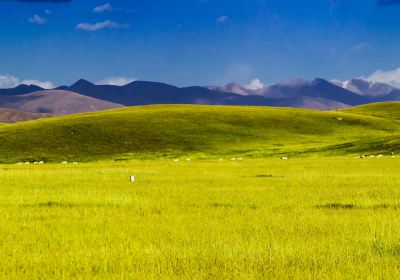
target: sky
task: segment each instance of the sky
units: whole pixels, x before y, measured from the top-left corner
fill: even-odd
[[[0,0],[0,87],[10,87],[20,83],[33,83],[48,87],[71,84],[81,78],[102,84],[123,84],[137,79],[169,83],[178,86],[201,85],[222,85],[233,81],[256,87],[298,77],[308,79],[319,78],[345,80],[357,77],[400,85],[400,0],[74,0],[68,1],[46,0]]]

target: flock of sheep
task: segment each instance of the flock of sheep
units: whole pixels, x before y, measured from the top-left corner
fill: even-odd
[[[30,162],[26,162],[24,163],[20,162],[16,164],[18,165],[31,165],[29,164],[38,165],[42,165],[45,163],[42,161],[36,161],[32,163]],[[62,162],[60,163],[64,165],[70,164],[66,161],[64,161]],[[79,163],[77,162],[73,162],[74,163],[71,163],[75,165]]]
[[[358,159],[373,158],[382,158],[385,156],[381,154],[377,155],[362,155],[354,157],[354,158]],[[37,165],[42,165],[45,163],[42,161],[36,161],[32,163],[28,162],[23,163],[21,162],[17,163],[17,165],[28,165],[32,164]],[[244,159],[242,158],[231,158],[231,161],[241,161]],[[288,157],[281,157],[280,160],[284,160],[284,161],[288,160]],[[70,164],[66,161],[64,161],[60,163],[64,165]],[[188,158],[187,157],[186,162],[190,162],[191,160],[192,159]],[[72,162],[71,164],[76,165],[79,163],[77,162]],[[178,162],[181,160],[177,159],[174,159],[174,162]],[[392,158],[396,157],[393,152],[391,156]],[[220,162],[222,162],[225,160],[223,159],[219,159]]]
[[[374,158],[382,158],[385,156],[381,154],[377,155],[362,155],[354,157],[354,158],[359,159]],[[396,157],[393,152],[391,156],[392,158]]]

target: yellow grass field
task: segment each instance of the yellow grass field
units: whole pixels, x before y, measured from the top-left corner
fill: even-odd
[[[0,165],[0,260],[0,277],[8,279],[163,279],[337,279],[400,278],[400,178],[398,174],[400,159],[389,157],[370,159],[339,158],[317,158],[280,160],[274,159],[253,159],[214,161],[137,161],[121,163],[96,163],[72,165]],[[129,183],[129,175],[135,175],[135,183]]]

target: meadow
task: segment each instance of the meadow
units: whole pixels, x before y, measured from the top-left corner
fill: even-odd
[[[157,161],[102,162],[73,165],[51,164],[22,166],[0,165],[0,226],[0,277],[8,279],[232,279],[391,279],[400,277],[400,201],[400,179],[398,175],[400,159],[391,157],[363,159],[342,156],[327,158],[300,158],[283,161],[276,159],[244,159],[240,161],[196,160],[175,162],[171,160]],[[135,175],[135,183],[129,183],[129,175]]]

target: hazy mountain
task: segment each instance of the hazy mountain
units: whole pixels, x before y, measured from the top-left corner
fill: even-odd
[[[366,98],[359,95],[320,78],[317,78],[311,82],[301,79],[297,79],[272,85],[266,87],[261,94],[266,97],[276,99],[298,99],[302,97],[316,98],[321,101],[324,100],[330,101],[321,107],[330,107],[330,104],[335,104],[334,107],[340,104],[344,104],[347,106],[351,106],[363,104],[369,102]]]
[[[29,113],[17,110],[11,109],[0,108],[0,123],[13,123],[25,121],[38,119],[41,118],[50,117],[53,115],[49,114],[41,114]]]
[[[66,89],[87,96],[112,102],[122,104],[126,106],[157,104],[188,104],[233,105],[271,105],[270,100],[261,96],[249,97],[229,92],[222,92],[204,87],[197,86],[180,88],[166,84],[153,82],[141,81],[136,81],[123,86],[95,85],[85,80],[81,80]]]
[[[0,107],[5,108],[14,109],[26,112],[35,113],[46,113],[54,115],[63,115],[88,112],[124,107],[121,105],[88,97],[72,92],[60,90],[47,90],[45,91],[40,91],[22,95],[0,96]]]
[[[223,92],[228,92],[238,94],[244,96],[253,95],[257,95],[258,93],[259,92],[246,88],[246,87],[241,85],[238,83],[233,82],[223,86],[212,86],[206,87],[209,89],[214,91]]]
[[[107,109],[123,106],[149,105],[154,104],[192,104],[225,105],[274,106],[308,108],[324,110],[335,109],[381,101],[400,101],[400,90],[385,84],[368,82],[361,79],[355,79],[344,82],[332,82],[319,78],[312,81],[298,78],[270,85],[253,90],[237,83],[231,83],[224,86],[202,87],[198,86],[186,87],[181,88],[164,83],[141,81],[135,81],[124,86],[98,85],[82,79],[70,86],[62,86],[54,90],[44,90],[36,86],[21,85],[13,89],[6,89],[0,90],[0,107],[6,107],[20,109],[29,112],[51,112],[58,115]]]
[[[398,89],[394,87],[387,84],[381,83],[375,83],[371,82],[361,79],[353,79],[343,82],[337,82],[336,84],[348,90],[363,96],[371,97],[373,98],[378,97],[382,97],[387,95],[393,91],[398,90]]]
[[[0,96],[5,95],[19,95],[28,94],[33,92],[40,91],[44,90],[44,89],[38,86],[34,85],[26,85],[22,84],[14,88],[4,89],[0,89]]]

